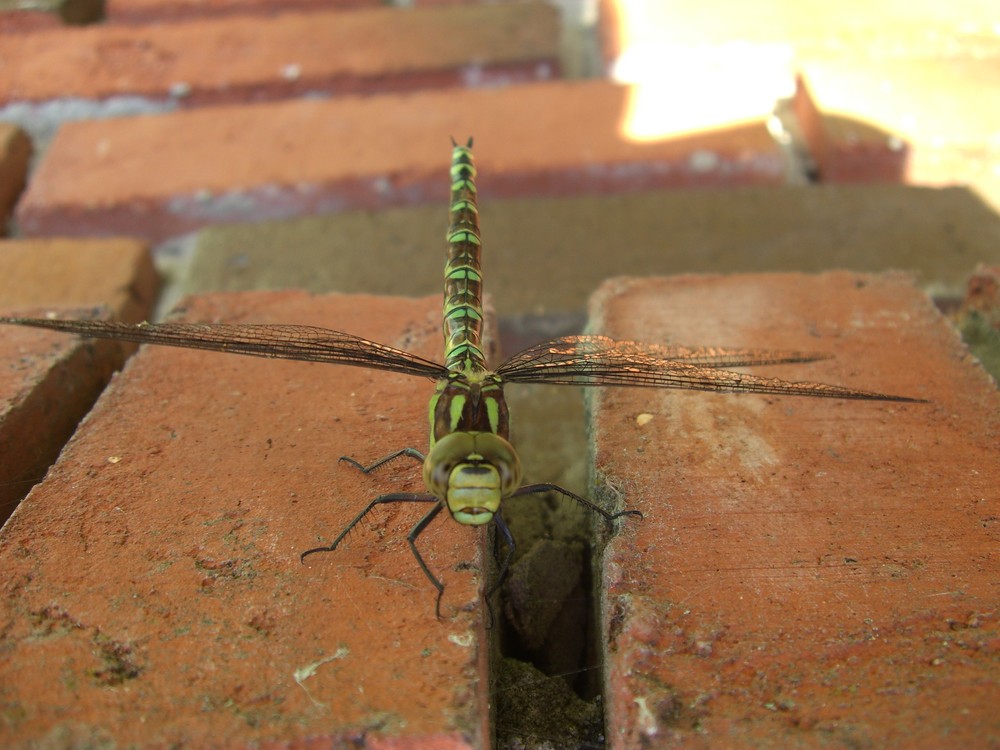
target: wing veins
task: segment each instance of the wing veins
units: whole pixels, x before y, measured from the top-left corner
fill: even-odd
[[[809,352],[738,349],[676,347],[616,340],[601,336],[573,336],[554,340],[531,347],[510,358],[497,371],[505,381],[595,386],[652,387],[731,392],[748,392],[764,394],[914,402],[921,400],[819,383],[786,381],[726,370],[721,367],[812,361],[826,356]]]
[[[343,332],[311,326],[272,324],[182,323],[133,324],[113,321],[69,320],[33,318],[0,318],[1,323],[49,329],[86,337],[223,352],[268,358],[342,364],[432,378],[446,377],[448,371],[444,366],[405,351]]]

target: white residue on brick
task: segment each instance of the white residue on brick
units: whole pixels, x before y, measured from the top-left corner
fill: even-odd
[[[178,107],[175,101],[157,101],[135,96],[121,96],[99,101],[79,98],[65,98],[39,102],[11,102],[0,108],[0,120],[15,124],[27,132],[34,145],[34,159],[36,163],[44,152],[61,125],[66,122],[161,113],[175,111]]]

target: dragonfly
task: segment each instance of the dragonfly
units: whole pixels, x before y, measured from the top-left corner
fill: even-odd
[[[86,337],[223,352],[262,357],[349,365],[431,379],[437,383],[430,405],[429,451],[405,447],[367,465],[347,456],[341,459],[366,474],[402,456],[420,461],[426,493],[386,493],[371,500],[329,544],[304,551],[300,557],[335,551],[351,530],[379,505],[398,503],[429,504],[430,508],[410,530],[406,540],[420,569],[437,591],[435,611],[439,618],[444,585],[429,568],[416,545],[420,535],[445,508],[456,522],[468,526],[494,524],[506,548],[493,593],[507,570],[517,545],[500,511],[503,501],[520,496],[557,492],[611,523],[627,516],[642,516],[637,510],[609,511],[591,500],[553,483],[522,484],[522,466],[510,439],[510,424],[503,386],[514,383],[543,383],[555,385],[644,387],[916,403],[924,400],[820,383],[783,381],[725,369],[731,367],[807,362],[829,357],[825,354],[801,351],[679,346],[617,340],[599,335],[570,335],[536,344],[516,353],[493,370],[488,367],[483,350],[483,295],[482,244],[478,218],[476,177],[471,138],[463,145],[452,140],[451,181],[443,312],[444,358],[443,364],[345,332],[301,325],[161,322],[133,324],[113,321],[0,317],[0,323],[49,329]]]

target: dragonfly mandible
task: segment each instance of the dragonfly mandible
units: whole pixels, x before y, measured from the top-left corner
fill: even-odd
[[[366,474],[400,456],[421,460],[426,493],[390,493],[372,499],[330,544],[304,551],[301,556],[334,551],[350,531],[377,506],[389,503],[420,503],[432,506],[407,535],[409,546],[421,570],[437,591],[435,611],[439,617],[444,586],[423,560],[415,541],[444,508],[459,523],[472,526],[494,523],[507,548],[497,579],[502,580],[515,550],[515,541],[500,512],[504,499],[547,492],[558,492],[610,522],[622,517],[641,515],[633,510],[610,512],[588,499],[552,483],[522,484],[521,464],[509,438],[509,419],[503,389],[507,383],[543,383],[559,385],[646,387],[906,402],[923,400],[818,383],[783,381],[732,371],[723,368],[813,361],[829,355],[795,351],[672,346],[612,339],[597,335],[570,335],[531,346],[490,370],[483,353],[482,248],[479,228],[472,138],[464,145],[453,142],[450,203],[443,305],[444,364],[344,332],[309,326],[263,324],[127,323],[109,321],[0,317],[0,323],[45,328],[88,337],[225,352],[262,357],[344,364],[434,379],[438,383],[430,404],[430,446],[427,453],[405,447],[367,466],[347,457],[342,458]]]

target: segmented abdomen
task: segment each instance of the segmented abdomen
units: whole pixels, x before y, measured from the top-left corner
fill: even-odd
[[[483,320],[482,291],[481,249],[476,202],[475,169],[471,150],[472,142],[471,137],[466,145],[455,144],[452,156],[451,177],[450,225],[447,233],[448,259],[445,268],[444,309],[445,365],[453,371],[469,372],[484,370],[486,366],[481,346],[481,337]]]

